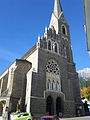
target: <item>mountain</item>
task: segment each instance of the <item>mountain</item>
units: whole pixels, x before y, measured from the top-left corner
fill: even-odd
[[[86,81],[90,80],[90,68],[85,68],[85,69],[77,71],[78,72],[78,76],[80,81],[85,80]]]

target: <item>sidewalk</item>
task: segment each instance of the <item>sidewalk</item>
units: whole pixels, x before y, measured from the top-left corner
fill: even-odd
[[[69,118],[63,118],[59,120],[90,120],[90,116],[85,116],[87,117],[81,117]]]
[[[2,120],[2,117],[0,115],[0,120]]]

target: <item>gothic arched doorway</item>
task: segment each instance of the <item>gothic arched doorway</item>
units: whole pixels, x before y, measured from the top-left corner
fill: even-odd
[[[57,116],[59,116],[59,112],[60,114],[62,112],[62,108],[61,99],[59,96],[56,100],[56,108]]]
[[[53,108],[54,104],[53,106],[53,100],[51,96],[48,96],[46,102],[46,112],[50,114],[48,115],[53,115],[54,113],[54,109]]]

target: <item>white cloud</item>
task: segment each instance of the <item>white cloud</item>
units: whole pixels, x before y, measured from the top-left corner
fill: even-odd
[[[90,51],[88,53],[90,58]]]

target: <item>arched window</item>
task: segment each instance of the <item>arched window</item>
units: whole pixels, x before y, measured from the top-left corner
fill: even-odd
[[[62,34],[67,35],[67,31],[65,26],[63,24],[61,28]]]
[[[62,25],[62,33],[65,34],[66,34],[65,29],[64,25],[63,27]]]
[[[57,44],[55,42],[55,51],[57,54]]]
[[[47,87],[48,90],[52,89],[51,88],[51,84],[50,80],[48,80]]]
[[[55,90],[56,86],[55,87],[55,83],[53,79],[52,86],[52,90]]]
[[[56,85],[54,80],[53,83],[53,89],[56,90]]]
[[[48,50],[51,50],[51,42],[49,40],[48,45]]]
[[[56,90],[59,91],[60,90],[60,86],[58,81],[56,84]]]

